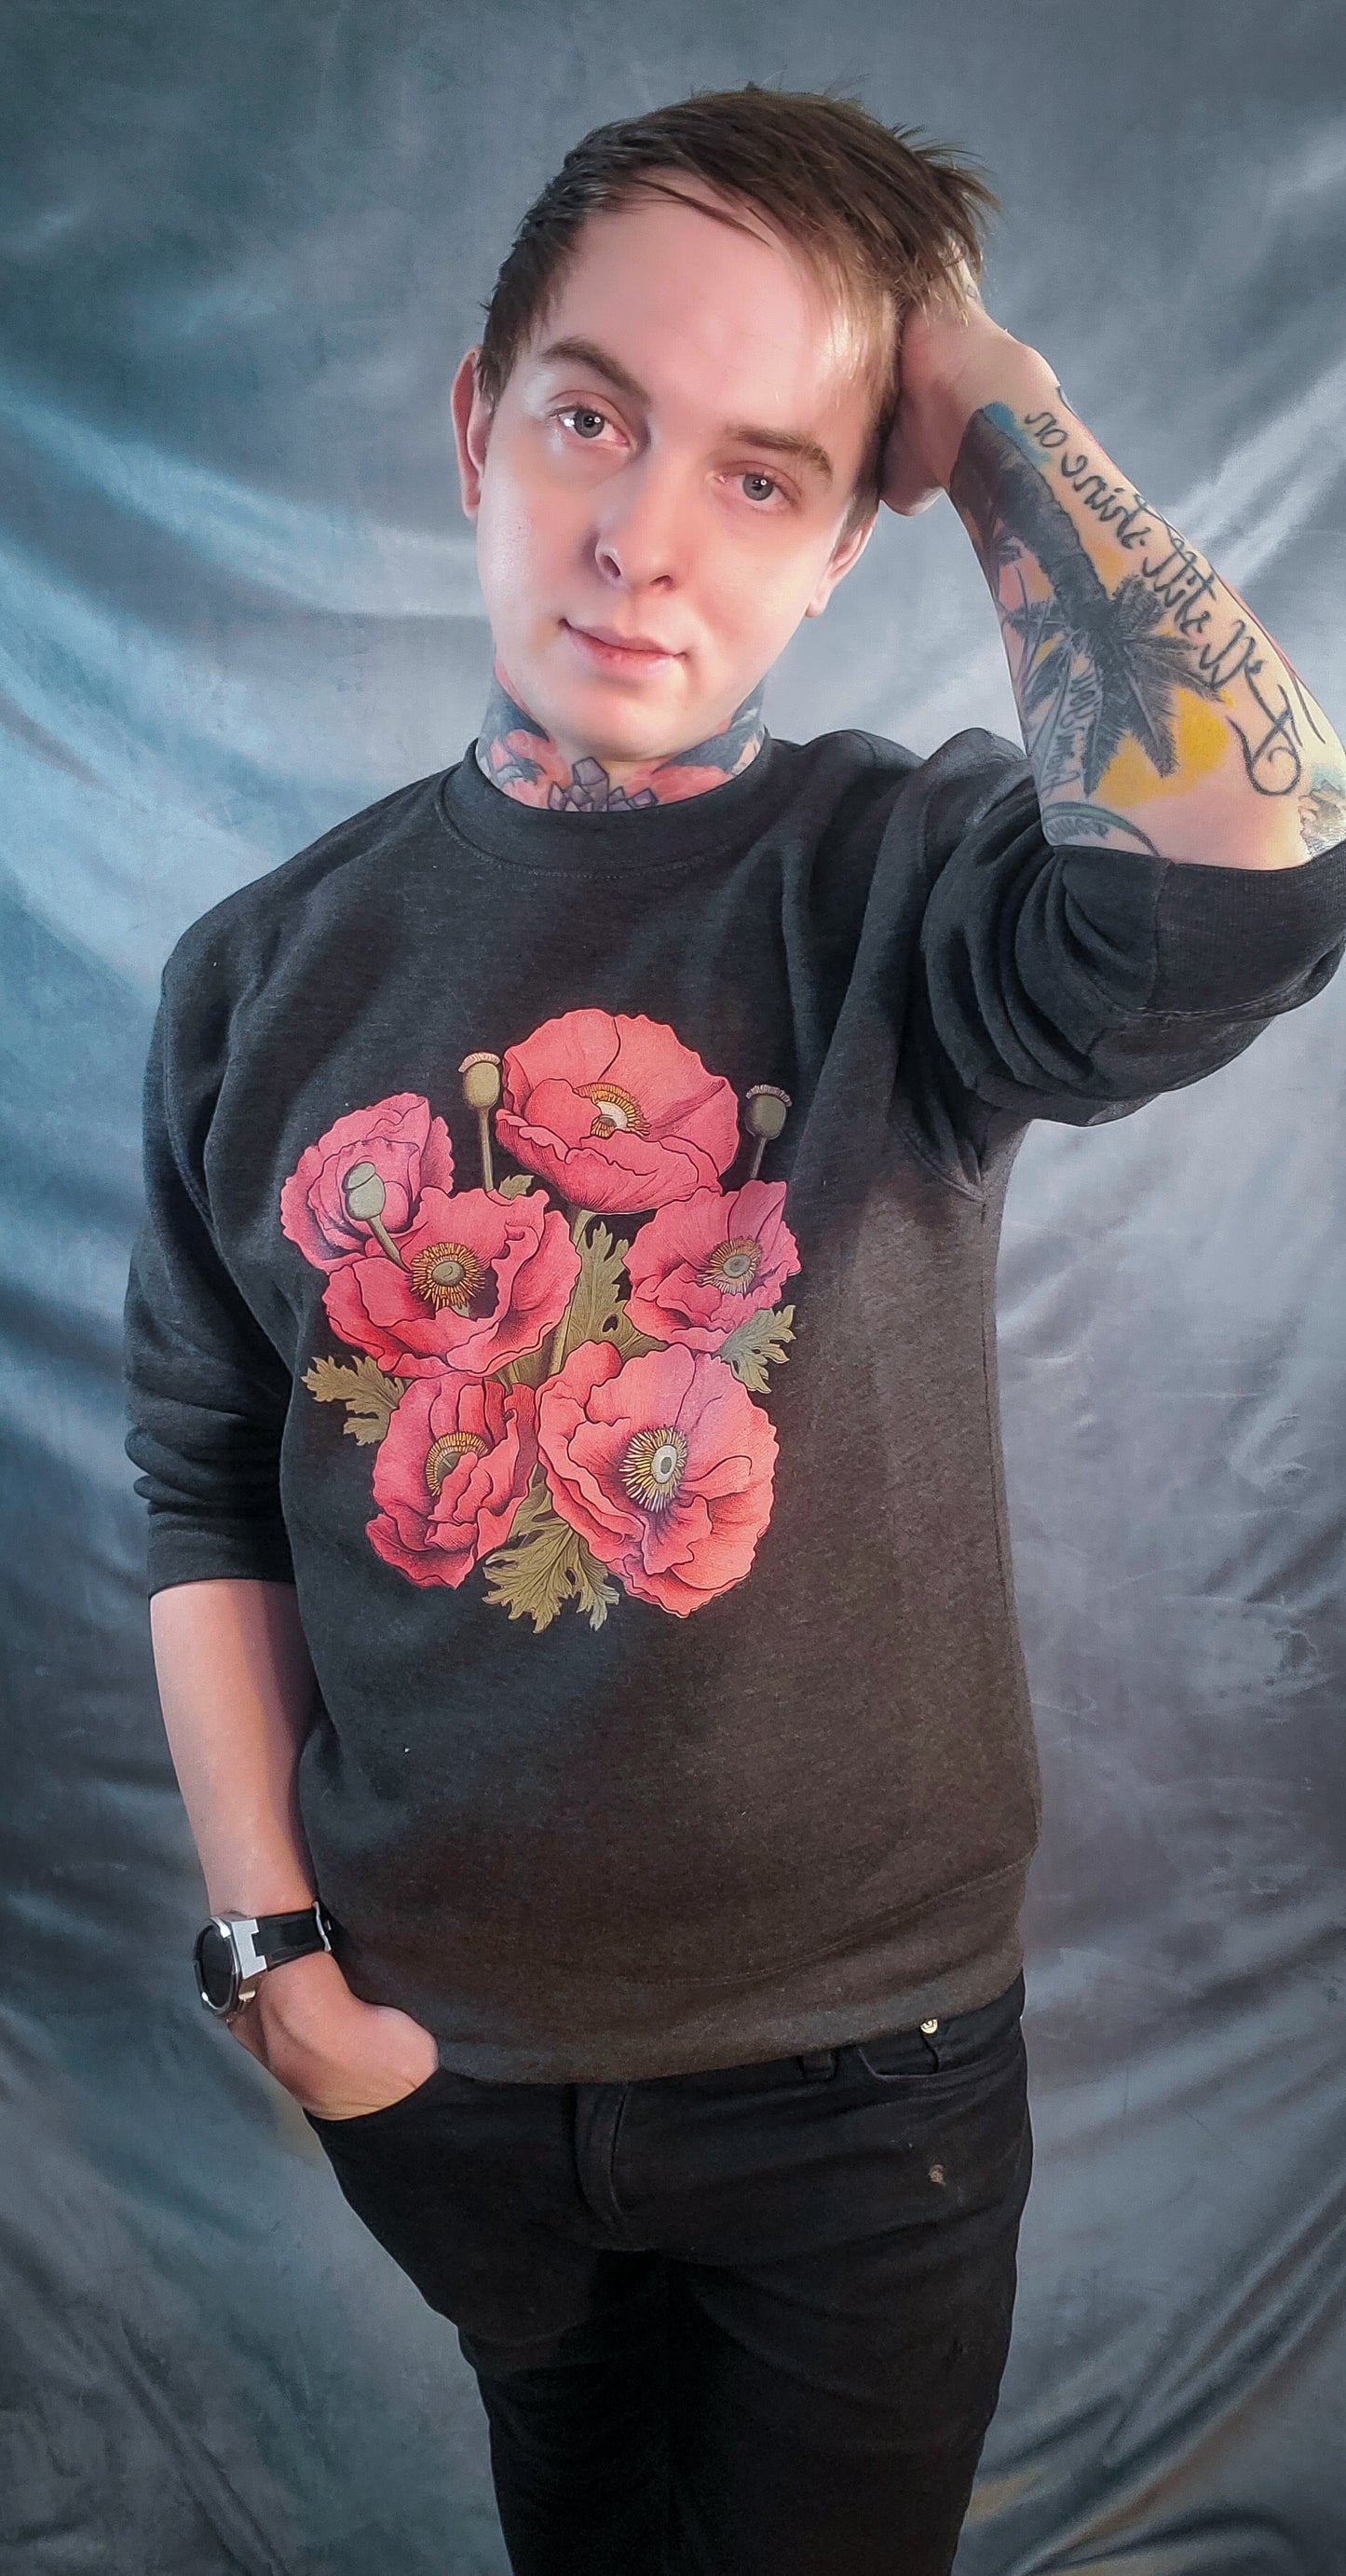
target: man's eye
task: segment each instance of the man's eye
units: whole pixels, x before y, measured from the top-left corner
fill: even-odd
[[[783,488],[771,477],[747,468],[740,479],[746,483],[766,484],[772,492],[779,492],[783,498],[787,497],[784,493]]]
[[[606,416],[590,406],[569,406],[554,415],[561,422],[584,419],[605,425]],[[585,443],[594,443],[591,439]]]

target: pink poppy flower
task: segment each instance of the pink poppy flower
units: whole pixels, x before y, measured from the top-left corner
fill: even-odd
[[[399,1263],[381,1251],[343,1263],[330,1277],[322,1300],[335,1331],[393,1375],[422,1378],[447,1368],[483,1376],[522,1354],[538,1349],[564,1311],[580,1269],[580,1257],[563,1216],[539,1199],[474,1190],[452,1195],[432,1189],[422,1190],[416,1220],[398,1239]]]
[[[372,1205],[386,1231],[395,1237],[415,1221],[421,1191],[429,1187],[447,1193],[453,1186],[453,1149],[444,1119],[431,1115],[426,1098],[405,1092],[342,1116],[302,1156],[281,1190],[280,1207],[282,1229],[314,1266],[327,1270],[376,1246],[377,1239],[368,1217],[353,1214],[345,1194],[348,1180],[357,1204]]]
[[[583,1343],[538,1391],[538,1443],[554,1506],[631,1593],[683,1617],[737,1583],[748,1571],[771,1512],[777,1443],[774,1428],[725,1362],[678,1346],[622,1362],[614,1344]]]
[[[774,1305],[785,1280],[800,1268],[796,1243],[783,1218],[786,1184],[749,1181],[736,1191],[703,1190],[661,1209],[632,1239],[625,1264],[632,1286],[626,1305],[629,1320],[642,1333],[661,1342],[680,1342],[702,1351],[716,1350],[749,1314]]]
[[[458,1586],[482,1557],[505,1540],[537,1460],[534,1390],[455,1374],[420,1379],[408,1387],[393,1412],[373,1465],[373,1493],[380,1512],[366,1527],[375,1552],[417,1584]]]
[[[545,1178],[570,1204],[601,1213],[629,1212],[660,1206],[713,1183],[739,1149],[737,1097],[727,1079],[709,1073],[699,1057],[664,1024],[584,1007],[550,1020],[502,1058],[503,1097],[495,1120],[499,1143],[521,1163]]]

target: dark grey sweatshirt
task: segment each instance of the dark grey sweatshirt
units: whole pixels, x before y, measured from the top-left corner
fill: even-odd
[[[298,1772],[302,1821],[351,1987],[422,2019],[459,2072],[518,2080],[625,2080],[801,2051],[978,2005],[1011,1983],[1041,1809],[1014,1599],[1000,1446],[993,1297],[998,1228],[1013,1157],[1031,1117],[1095,1126],[1231,1061],[1273,1017],[1320,992],[1346,949],[1346,843],[1289,870],[1251,871],[1048,843],[1023,754],[974,728],[926,759],[862,730],[767,744],[738,778],[682,803],[601,815],[522,808],[464,759],[365,811],[198,919],[168,959],[144,1093],[147,1203],[125,1307],[131,1453],[149,1509],[149,1590],[219,1576],[294,1580],[320,1693]]]

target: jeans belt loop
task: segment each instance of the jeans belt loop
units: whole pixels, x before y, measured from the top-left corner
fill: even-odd
[[[835,2073],[836,2061],[836,2050],[831,2048],[824,2048],[799,2054],[798,2062],[806,2080],[830,2080]]]

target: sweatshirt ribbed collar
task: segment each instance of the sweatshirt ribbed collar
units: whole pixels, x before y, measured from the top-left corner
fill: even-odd
[[[525,866],[587,874],[664,869],[712,859],[752,841],[770,822],[791,794],[799,747],[767,735],[750,766],[719,786],[670,804],[643,807],[627,812],[586,814],[524,805],[493,784],[479,767],[475,740],[440,784],[440,809],[447,826],[479,850]]]

